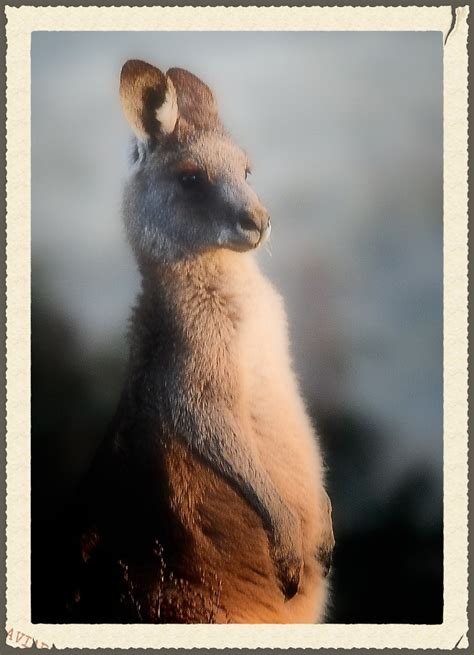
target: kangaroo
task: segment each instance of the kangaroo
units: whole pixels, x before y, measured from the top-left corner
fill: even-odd
[[[88,526],[81,536],[82,561],[102,571],[93,586],[82,584],[83,620],[123,621],[126,603],[136,620],[155,622],[276,623],[317,622],[323,620],[327,593],[327,576],[333,544],[330,503],[324,488],[323,467],[317,439],[307,414],[290,361],[286,319],[282,300],[258,268],[252,252],[267,240],[271,229],[270,216],[247,181],[251,163],[222,127],[214,94],[201,80],[185,70],[173,68],[164,73],[143,61],[129,60],[122,68],[119,93],[126,118],[135,135],[130,175],[125,187],[123,211],[127,234],[141,273],[142,289],[130,323],[130,354],[124,389],[117,415],[94,466],[96,485],[91,485]],[[117,588],[115,606],[103,594]]]

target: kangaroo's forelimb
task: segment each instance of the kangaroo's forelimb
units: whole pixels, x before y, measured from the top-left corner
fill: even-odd
[[[299,520],[286,505],[259,460],[257,453],[242,433],[242,429],[236,422],[231,412],[224,405],[207,406],[207,412],[203,413],[202,408],[196,408],[195,412],[190,411],[190,404],[181,406],[180,418],[176,427],[178,431],[184,430],[187,434],[187,442],[198,456],[202,458],[215,472],[223,477],[240,493],[259,516],[268,535],[271,554],[281,589],[287,599],[293,597],[298,589],[302,565],[302,554],[301,533]]]

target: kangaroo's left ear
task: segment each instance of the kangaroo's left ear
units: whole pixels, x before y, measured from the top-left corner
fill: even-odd
[[[128,60],[122,68],[120,80],[120,94],[122,106],[127,119],[136,136],[143,141],[173,132],[178,118],[178,107],[175,88],[171,79],[157,68],[145,62],[137,60]]]
[[[220,124],[216,99],[210,88],[200,79],[188,71],[180,68],[172,68],[167,71],[167,76],[172,82],[176,90],[180,121],[184,120],[188,126],[195,130],[210,130],[218,128]]]

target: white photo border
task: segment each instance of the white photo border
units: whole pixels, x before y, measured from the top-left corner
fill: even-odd
[[[6,644],[15,645],[14,632],[32,635],[39,646],[94,648],[353,648],[467,648],[468,555],[468,470],[467,465],[468,375],[467,371],[468,281],[468,197],[467,110],[468,104],[467,7],[457,7],[453,26],[450,5],[435,7],[6,7],[7,25],[7,309],[7,537]],[[444,49],[444,446],[444,619],[441,625],[185,625],[82,625],[32,624],[30,612],[30,277],[31,273],[30,216],[30,166],[31,32],[40,31],[175,31],[230,30],[265,31],[440,31],[446,42]]]

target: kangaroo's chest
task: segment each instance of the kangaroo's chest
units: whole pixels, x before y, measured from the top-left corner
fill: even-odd
[[[259,453],[262,462],[286,501],[298,508],[300,513],[311,515],[320,484],[320,458],[315,434],[305,408],[291,364],[285,314],[279,297],[271,288],[266,290],[262,302],[256,304],[254,310],[242,327],[239,337],[239,350],[238,363],[245,406],[251,429],[251,437]]]
[[[280,298],[271,287],[260,293],[259,300],[253,303],[252,310],[245,313],[237,336],[236,345],[237,355],[236,359],[241,393],[247,410],[257,429],[257,436],[278,439],[286,423],[280,415],[283,408],[287,419],[298,411],[300,403],[299,393],[295,381],[295,377],[291,367],[285,314]]]

